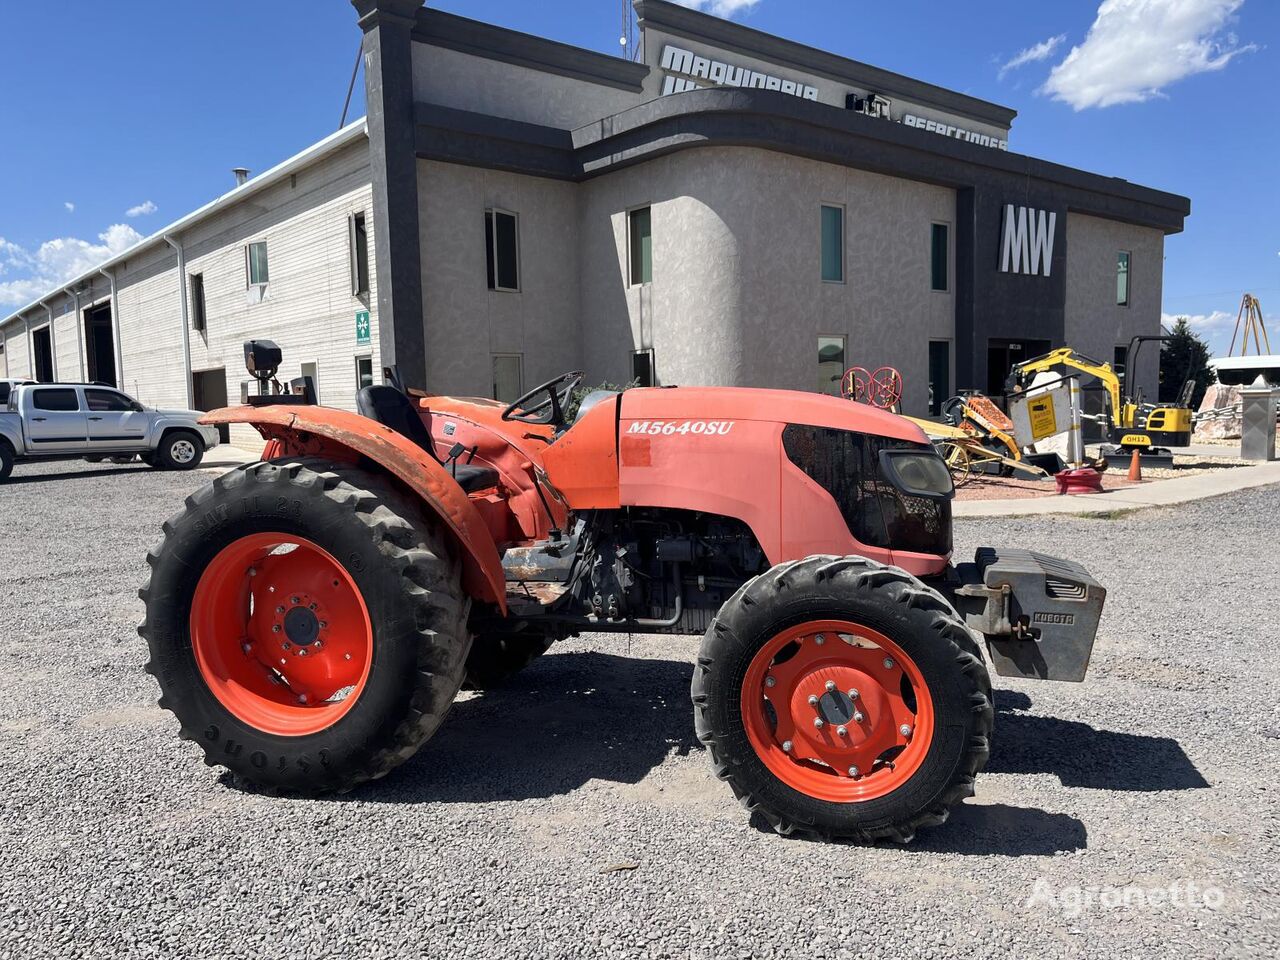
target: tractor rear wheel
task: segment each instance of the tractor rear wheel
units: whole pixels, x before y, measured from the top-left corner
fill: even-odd
[[[147,614],[139,630],[151,650],[147,669],[160,683],[160,705],[179,718],[182,738],[198,741],[209,765],[221,765],[251,784],[306,793],[340,792],[382,776],[407,759],[439,728],[460,686],[470,639],[465,626],[469,602],[461,587],[460,568],[443,537],[416,504],[378,475],[314,458],[251,464],[226,474],[187,499],[185,509],[164,525],[164,540],[147,556],[152,576],[140,592]]]
[[[529,665],[551,647],[553,639],[540,633],[482,634],[475,636],[467,659],[465,685],[473,689],[484,690],[500,686]]]
[[[989,677],[971,633],[943,597],[902,570],[857,557],[819,556],[777,566],[746,584],[721,609],[702,642],[692,684],[697,734],[709,750],[715,770],[747,809],[760,814],[779,833],[803,832],[825,838],[910,841],[919,827],[943,823],[953,805],[972,794],[975,776],[985,763],[994,715]]]

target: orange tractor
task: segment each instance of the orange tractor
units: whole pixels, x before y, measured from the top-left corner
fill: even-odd
[[[969,794],[987,757],[994,716],[982,638],[1000,675],[1082,680],[1106,592],[1081,566],[1026,551],[980,549],[973,562],[952,566],[951,483],[946,466],[917,425],[892,413],[813,393],[733,388],[650,388],[592,393],[569,415],[580,373],[566,373],[512,403],[412,394],[391,383],[362,389],[356,414],[309,404],[307,393],[250,397],[248,404],[207,414],[204,423],[253,425],[267,441],[261,461],[233,469],[190,497],[150,555],[143,635],[165,706],[213,763],[260,787],[305,793],[342,792],[393,771],[437,731],[464,681],[485,689],[525,666],[560,638],[595,632],[703,634],[691,681],[694,723],[715,770],[743,804],[784,833],[906,841]],[[279,349],[260,340],[246,345],[250,372],[264,380],[279,363]]]

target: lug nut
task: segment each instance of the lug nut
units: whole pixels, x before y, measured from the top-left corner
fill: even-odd
[[[858,766],[850,766],[848,769],[848,773],[850,777],[858,777],[860,772]]]
[[[782,745],[782,749],[786,752],[791,752],[793,745],[791,740],[785,740]]]
[[[348,661],[352,660],[352,656],[350,653],[346,653],[345,655],[344,653],[344,659]]]
[[[291,597],[290,602],[295,605],[299,604],[299,597],[295,595]]]
[[[899,727],[899,731],[901,735],[905,737],[911,735],[912,729],[910,725],[904,724]]]
[[[281,614],[285,613],[285,607],[282,605],[276,607],[276,614]]]
[[[321,641],[317,640],[314,644],[315,650],[321,650],[323,645]]]
[[[861,712],[855,711],[852,718],[855,723],[860,723],[864,721],[864,716]]]
[[[252,648],[252,644],[248,642],[242,643],[242,651],[246,654],[250,653]]]
[[[848,730],[843,724],[837,728],[837,734],[842,737],[847,736]]]
[[[820,729],[825,726],[825,721],[820,717],[814,717],[814,728]]]
[[[308,698],[306,694],[302,694],[298,696],[298,702],[304,705],[308,703]]]
[[[317,609],[317,603],[313,602],[309,604],[309,609],[313,611]]]
[[[858,689],[854,688],[850,688],[848,691],[848,696],[852,699],[857,699],[859,695]]]
[[[281,633],[282,627],[278,624],[272,626],[272,631],[275,633]]]
[[[815,637],[815,643],[818,645],[822,645],[825,643],[825,639],[823,635],[820,634]]]
[[[255,567],[250,567],[247,571],[248,576],[253,577],[257,576],[257,571]]]
[[[890,658],[884,658],[883,664],[886,669],[892,669],[894,665],[894,661]]]
[[[771,688],[776,685],[776,680],[773,676],[768,676],[765,681],[765,685]]]
[[[283,658],[279,661],[281,665],[284,665],[288,662]]]
[[[326,621],[322,620],[318,622],[321,629],[326,629],[328,625]]]
[[[808,699],[808,704],[812,707],[816,708],[819,704],[819,698],[815,695],[810,695]]]
[[[828,680],[825,685],[826,692],[832,692],[836,689],[836,685],[834,681]]]
[[[300,648],[297,652],[297,656],[306,656],[307,652],[305,648]]]

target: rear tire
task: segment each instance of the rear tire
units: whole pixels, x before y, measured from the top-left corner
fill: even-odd
[[[483,690],[499,687],[528,666],[551,647],[553,639],[537,633],[517,633],[494,635],[479,635],[474,638],[466,664],[466,686],[472,689]]]
[[[154,455],[154,464],[159,469],[177,471],[193,470],[200,465],[205,451],[203,440],[194,432],[183,430],[176,430],[164,435]]]
[[[857,557],[819,556],[775,567],[746,584],[722,607],[702,641],[692,683],[696,731],[707,747],[717,776],[727,782],[744,807],[762,816],[779,834],[801,832],[827,839],[911,841],[918,827],[944,823],[951,807],[973,793],[975,776],[986,762],[994,715],[989,677],[972,635],[943,597],[902,570]],[[841,711],[865,710],[866,714],[827,716],[827,695]],[[874,760],[853,751],[864,745]],[[846,634],[859,639],[859,645],[841,641]],[[842,696],[846,687],[857,699]]]
[[[4,440],[0,440],[0,481],[7,479],[11,474],[14,462],[14,453],[8,442]]]
[[[178,717],[181,737],[199,742],[208,765],[220,765],[251,784],[306,793],[341,792],[384,775],[409,758],[439,728],[459,689],[470,641],[465,627],[470,602],[462,590],[460,568],[443,536],[414,502],[377,475],[313,458],[250,464],[224,475],[187,499],[185,509],[164,525],[164,539],[148,556],[152,576],[140,592],[147,615],[139,629],[151,652],[147,668],[161,688],[160,706]],[[322,677],[363,666],[363,674],[342,691],[306,702],[301,678],[325,659]],[[333,564],[311,579],[287,572],[304,549]],[[309,601],[321,631],[299,639],[296,614],[305,620]],[[354,606],[323,596],[330,582],[360,599]],[[293,550],[253,551],[263,537],[295,544]],[[247,544],[254,558],[237,568],[224,562]],[[240,619],[230,630],[218,612],[226,609]],[[304,642],[312,657],[295,661]],[[344,617],[342,610],[364,610],[364,616]]]

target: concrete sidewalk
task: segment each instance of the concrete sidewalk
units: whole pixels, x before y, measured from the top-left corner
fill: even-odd
[[[975,501],[957,501],[953,503],[953,514],[956,518],[1064,514],[1087,515],[1174,505],[1218,496],[1246,489],[1280,482],[1280,460],[1250,466],[1174,479],[1157,481],[1098,494],[1067,496],[1052,496],[1036,499],[1014,499]]]

